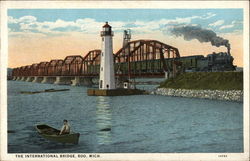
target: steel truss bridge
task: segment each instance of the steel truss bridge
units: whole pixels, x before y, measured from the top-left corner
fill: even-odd
[[[126,77],[124,76],[137,77],[163,77],[166,71],[176,73],[176,70],[180,64],[178,64],[178,59],[180,56],[178,49],[172,46],[163,43],[156,40],[137,40],[128,42],[125,46],[120,49],[114,54],[115,74],[117,76]],[[91,50],[83,57],[80,55],[75,55],[67,56],[64,60],[58,59],[52,60],[48,62],[42,62],[16,68],[13,69],[13,74],[12,74],[14,78],[21,77],[53,76],[83,77],[98,77],[99,73],[101,50]]]

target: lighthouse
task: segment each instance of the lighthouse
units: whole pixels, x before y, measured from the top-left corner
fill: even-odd
[[[102,50],[100,56],[100,72],[99,85],[99,89],[88,89],[87,92],[88,96],[115,96],[132,95],[145,94],[145,90],[126,88],[116,88],[115,83],[114,65],[113,50],[113,44],[112,39],[113,35],[112,28],[107,21],[105,25],[104,25],[100,34],[102,39]],[[124,39],[126,44],[129,42],[130,38],[130,33],[125,33],[125,35]]]
[[[109,90],[110,89],[115,89],[115,79],[114,70],[113,51],[113,43],[112,39],[113,35],[112,28],[106,21],[106,23],[103,27],[101,32],[102,42],[102,51],[100,57],[101,57],[100,64],[100,74],[99,85],[99,89]]]

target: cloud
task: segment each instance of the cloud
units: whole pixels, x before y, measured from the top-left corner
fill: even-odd
[[[211,12],[208,12],[207,14],[203,16],[203,19],[209,19],[217,15]]]
[[[38,21],[37,20],[37,18],[33,16],[27,15],[29,16],[24,16],[18,19],[13,18],[12,16],[8,16],[8,22],[9,24],[24,23],[30,23]]]
[[[219,20],[215,22],[208,25],[209,26],[214,26],[212,27],[221,26],[223,23],[224,25],[224,20]]]
[[[234,24],[229,24],[231,25],[225,25],[220,27],[219,29],[221,30],[231,28],[235,27],[234,26]]]
[[[66,34],[69,32],[74,32],[91,33],[96,34],[100,32],[102,25],[103,27],[104,22],[99,22],[94,19],[90,18],[77,19],[74,21],[67,21],[60,19],[55,20],[57,21],[45,21],[41,22],[37,20],[37,18],[33,16],[28,15],[18,18],[14,18],[10,16],[8,18],[8,24],[16,24],[14,29],[12,30],[13,25],[8,27],[11,29],[11,32],[26,32],[41,33],[49,35],[59,34],[62,33]],[[133,32],[140,33],[151,33],[157,31],[164,31],[167,26],[183,24],[190,24],[194,19],[198,19],[205,20],[216,15],[212,13],[206,13],[206,14],[199,16],[182,17],[178,17],[171,19],[165,19],[146,21],[140,21],[142,20],[134,21],[129,21],[125,22],[121,21],[111,21],[109,22],[115,32],[120,32],[129,27]]]
[[[38,21],[37,20],[37,18],[33,16],[24,16],[20,18],[19,21],[19,22],[26,23],[30,23]]]
[[[242,23],[244,22],[240,21],[236,20],[238,21],[232,21],[232,24],[237,25],[242,25]]]
[[[88,18],[82,19],[78,19],[74,21],[65,21],[61,19],[57,19],[56,21],[47,21],[41,22],[37,21],[37,18],[33,16],[25,16],[18,19],[12,18],[14,17],[9,16],[8,19],[8,23],[11,24],[19,24],[20,28],[16,29],[17,32],[38,32],[46,34],[52,34],[60,32],[76,31],[81,32],[93,33],[94,32],[100,31],[101,27],[103,24],[103,22],[97,22],[93,19]],[[114,26],[114,27],[118,27],[122,25],[120,24],[122,23],[116,22]]]
[[[235,20],[231,22],[231,24],[226,25],[222,26],[219,28],[220,30],[229,29],[236,27],[236,28],[239,27],[241,28],[242,24],[242,21]],[[237,28],[236,30],[238,30]]]
[[[13,24],[18,23],[18,19],[13,18],[12,16],[8,16],[8,22],[9,24]]]
[[[243,31],[238,29],[235,30],[230,33],[233,35],[242,35],[243,33]]]
[[[242,21],[235,21],[235,20],[230,23],[232,24],[222,26],[218,29],[222,30],[227,29],[235,27],[237,28],[237,26],[240,27],[238,26],[242,26]]]

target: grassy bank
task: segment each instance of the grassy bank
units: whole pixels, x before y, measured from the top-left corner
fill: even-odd
[[[201,89],[222,90],[243,90],[243,72],[195,72],[185,73],[181,74],[175,78],[174,79],[172,78],[165,81],[161,83],[159,87],[162,88],[186,89]]]

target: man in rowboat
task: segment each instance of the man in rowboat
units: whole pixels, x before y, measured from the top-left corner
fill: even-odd
[[[65,120],[63,121],[64,125],[62,127],[59,135],[69,134],[70,132],[70,126],[67,120]]]

